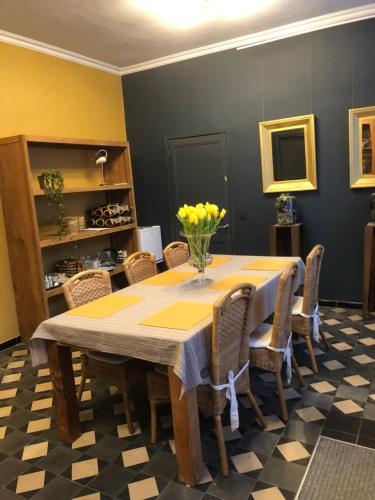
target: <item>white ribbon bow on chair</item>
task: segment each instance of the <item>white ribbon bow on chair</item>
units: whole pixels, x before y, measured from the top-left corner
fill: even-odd
[[[319,328],[319,327],[322,323],[322,322],[319,316],[319,307],[318,303],[317,303],[314,309],[314,311],[312,315],[307,315],[302,313],[298,313],[303,317],[308,318],[312,318],[313,320],[313,337],[314,341],[318,342],[320,341]]]
[[[238,429],[239,425],[238,404],[236,392],[235,385],[236,380],[245,372],[249,365],[249,361],[248,360],[234,377],[232,369],[228,373],[228,383],[224,384],[216,385],[209,382],[210,386],[216,391],[220,391],[226,388],[226,397],[230,402],[230,412],[231,428],[232,432]]]
[[[290,384],[292,376],[292,366],[291,362],[292,354],[292,334],[291,332],[288,338],[287,344],[285,348],[276,348],[269,346],[266,348],[275,352],[279,352],[283,353],[283,362],[286,361],[287,365],[287,383]]]

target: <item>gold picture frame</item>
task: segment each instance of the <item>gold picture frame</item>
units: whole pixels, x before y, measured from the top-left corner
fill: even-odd
[[[263,193],[269,193],[316,190],[317,186],[315,139],[315,133],[314,114],[306,115],[282,119],[260,122],[259,126],[263,187]],[[290,178],[279,180],[275,178],[274,144],[272,134],[279,133],[291,133],[292,136],[294,132],[301,140],[303,132],[304,156],[304,169],[301,178]]]
[[[369,107],[349,109],[349,154],[350,176],[350,188],[368,188],[375,187],[375,105]],[[369,147],[365,143],[369,139],[364,137],[364,127],[368,127],[370,135]]]

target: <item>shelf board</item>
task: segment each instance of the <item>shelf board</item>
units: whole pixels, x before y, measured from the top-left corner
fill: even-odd
[[[32,135],[25,135],[23,136],[17,136],[25,139],[29,143],[38,143],[62,145],[72,146],[93,147],[100,147],[105,148],[105,147],[128,148],[129,145],[128,142],[118,141],[104,141],[100,140],[78,139],[59,137],[51,137]]]
[[[63,291],[62,286],[58,286],[60,287],[53,288],[46,290],[46,294],[47,298],[49,298],[63,294]],[[122,264],[116,264],[115,268],[111,271],[108,273],[112,276],[119,274],[123,272],[124,272],[124,265]]]
[[[129,224],[106,229],[100,231],[92,230],[94,231],[85,230],[75,233],[71,233],[65,236],[61,237],[40,238],[40,247],[44,248],[85,239],[103,236],[125,231],[136,228],[136,223],[131,223],[133,224]]]
[[[127,190],[131,189],[131,185],[127,183],[123,183],[121,184],[117,184],[101,186],[84,186],[80,187],[64,188],[63,194],[76,193],[91,192],[104,191],[123,190]],[[34,196],[45,196],[45,192],[42,190],[38,190],[33,193]]]

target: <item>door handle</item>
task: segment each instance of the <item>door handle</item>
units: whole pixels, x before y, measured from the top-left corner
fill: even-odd
[[[230,227],[230,226],[229,224],[225,224],[225,225],[218,226],[218,229],[226,229]]]

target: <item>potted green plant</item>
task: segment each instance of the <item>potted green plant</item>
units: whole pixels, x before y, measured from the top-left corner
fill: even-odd
[[[43,172],[40,177],[41,186],[47,197],[51,202],[55,208],[57,215],[58,235],[63,236],[69,233],[69,222],[66,213],[66,209],[63,196],[64,182],[63,173],[59,170],[51,169]]]

